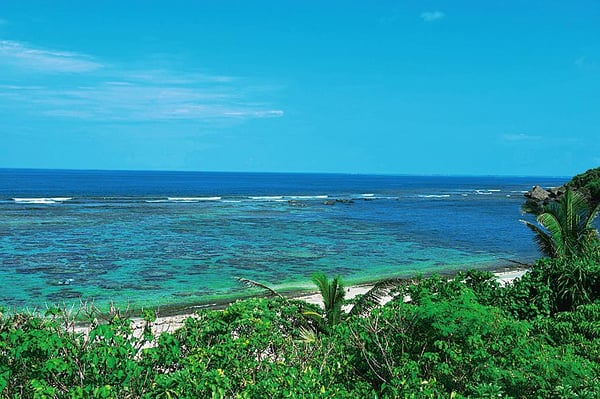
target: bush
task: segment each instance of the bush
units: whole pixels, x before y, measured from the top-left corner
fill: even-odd
[[[345,341],[324,336],[313,342],[302,342],[301,332],[314,328],[312,321],[302,315],[307,311],[319,311],[314,305],[309,305],[302,301],[292,301],[277,299],[252,299],[236,302],[222,311],[206,310],[187,320],[185,326],[174,334],[179,356],[174,356],[158,366],[173,371],[159,376],[153,394],[160,396],[167,392],[176,397],[209,397],[215,392],[224,397],[273,398],[271,397],[368,397],[372,389],[358,379],[350,367],[345,352]],[[149,355],[156,359],[162,358],[160,354],[168,350],[160,345],[154,350],[149,351]]]
[[[594,169],[590,169],[583,173],[574,176],[565,186],[574,190],[584,193],[589,199],[591,204],[595,204],[600,203],[600,167]]]
[[[414,284],[402,286],[398,299],[363,316],[348,316],[322,334],[307,313],[319,312],[318,308],[300,301],[281,299],[252,299],[235,302],[222,311],[204,310],[187,320],[180,330],[154,337],[148,328],[141,336],[133,336],[130,320],[115,314],[92,329],[87,337],[65,328],[64,314],[54,311],[43,317],[20,314],[0,317],[0,397],[37,398],[271,398],[401,398],[478,397],[596,398],[600,396],[600,303],[594,303],[594,264],[591,258],[580,259],[580,266],[591,274],[572,291],[585,290],[589,293],[586,303],[555,293],[562,285],[553,279],[562,268],[579,266],[554,260],[540,262],[520,280],[504,289],[486,272],[465,272],[450,280],[438,276],[416,279]],[[569,311],[558,311],[555,304],[563,304],[569,298]],[[410,294],[412,302],[404,303],[405,294]]]
[[[419,305],[395,302],[375,311],[370,318],[356,319],[351,327],[354,332],[354,345],[356,353],[362,356],[355,366],[380,393],[384,397],[406,397],[417,392],[421,393],[419,397],[448,397],[451,393],[484,398],[484,394],[501,393],[513,397],[551,397],[555,386],[567,386],[582,390],[598,379],[598,369],[592,362],[562,348],[557,349],[550,345],[543,335],[535,335],[530,323],[523,321],[517,321],[498,308],[480,304],[471,290],[467,289],[450,299],[439,299],[435,293],[430,300],[421,296]]]
[[[595,253],[589,253],[584,256],[566,258],[542,259],[537,261],[529,272],[521,278],[508,286],[499,305],[508,310],[514,315],[522,319],[532,319],[539,316],[547,316],[554,313],[576,309],[580,305],[592,303],[600,299],[600,257]]]
[[[98,325],[90,331],[88,339],[65,329],[57,317],[45,318],[22,314],[18,314],[2,320],[0,330],[0,374],[0,390],[5,397],[34,397],[38,398],[75,397],[131,398],[142,396],[146,390],[145,382],[151,378],[152,370],[144,367],[136,361],[136,355],[145,341],[131,336],[130,320],[115,317],[107,324]]]

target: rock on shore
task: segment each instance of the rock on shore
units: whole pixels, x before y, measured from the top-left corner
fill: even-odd
[[[558,199],[563,195],[565,191],[563,187],[554,187],[547,189],[545,189],[540,186],[536,185],[529,191],[524,194],[526,198],[534,201],[547,203],[548,201]]]

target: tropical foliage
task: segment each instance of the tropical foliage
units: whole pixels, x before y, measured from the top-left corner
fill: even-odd
[[[600,204],[590,208],[585,198],[581,193],[567,190],[558,202],[553,201],[543,207],[541,213],[536,217],[539,226],[527,221],[521,221],[535,233],[535,239],[541,252],[545,255],[552,258],[563,257],[581,256],[594,245],[598,245],[598,232],[592,224],[600,211]]]
[[[130,320],[118,314],[105,315],[91,314],[91,319],[104,321],[93,325],[88,334],[77,332],[66,312],[53,309],[43,317],[20,313],[0,316],[0,398],[270,398],[275,397],[306,398],[596,398],[600,396],[600,255],[592,253],[588,257],[547,259],[536,263],[530,272],[513,284],[501,286],[491,273],[474,271],[459,274],[451,280],[438,276],[420,277],[396,286],[395,299],[370,311],[344,315],[328,327],[327,334],[316,334],[311,341],[304,339],[305,331],[318,331],[318,323],[306,314],[323,314],[320,307],[302,301],[279,297],[239,300],[223,310],[201,310],[176,331],[155,336],[148,327],[143,334],[133,334]],[[341,282],[321,277],[322,286],[337,299],[328,302],[338,309]],[[154,316],[146,312],[147,327]],[[557,277],[577,269],[562,280]]]
[[[330,281],[328,277],[323,273],[316,273],[312,275],[312,280],[318,289],[323,301],[323,315],[321,316],[315,312],[308,312],[304,314],[312,316],[322,317],[325,322],[324,329],[327,329],[337,324],[341,321],[344,311],[343,313],[342,307],[344,303],[345,293],[344,286],[339,276],[334,278]]]
[[[572,178],[565,186],[570,189],[580,192],[586,196],[592,205],[600,203],[600,167],[598,167],[577,175]]]

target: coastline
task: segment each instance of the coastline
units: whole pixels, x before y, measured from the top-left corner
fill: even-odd
[[[41,172],[16,174],[22,183],[2,188],[6,195],[0,201],[0,212],[6,212],[11,229],[0,245],[0,251],[8,255],[0,276],[7,286],[0,294],[0,304],[9,309],[43,312],[50,307],[78,307],[82,302],[106,312],[112,304],[131,316],[140,315],[143,309],[158,309],[161,316],[223,306],[235,300],[262,294],[257,290],[245,288],[234,279],[238,276],[264,283],[291,297],[314,290],[309,275],[319,270],[331,276],[341,275],[346,286],[367,284],[382,278],[446,273],[467,268],[485,269],[504,266],[506,256],[530,262],[538,255],[529,231],[517,222],[524,190],[532,188],[527,178],[393,176],[395,177],[303,175],[299,176],[236,174],[230,175],[195,173],[182,175],[152,174],[152,179],[142,179],[138,173]],[[61,185],[46,184],[56,178]],[[84,179],[89,185],[79,185]]]
[[[500,284],[504,285],[524,275],[528,269],[521,268],[523,269],[517,269],[510,271],[501,271],[493,272]],[[367,284],[363,285],[357,285],[346,287],[346,299],[352,299],[357,296],[362,295],[369,291],[374,286],[371,284]],[[321,295],[317,293],[307,295],[303,295],[292,298],[294,299],[303,300],[312,304],[322,305]],[[392,299],[391,297],[383,297],[381,305]]]
[[[398,277],[404,279],[409,279],[419,275],[426,277],[435,274],[445,277],[451,278],[460,272],[471,270],[485,271],[490,272],[498,276],[510,275],[515,272],[528,270],[529,264],[513,261],[508,261],[507,263],[484,267],[476,268],[470,267],[456,268],[420,273],[413,273],[405,275],[395,276],[393,275],[389,276],[385,275],[372,279],[351,283],[344,288],[347,290],[346,299],[350,299],[359,294],[363,294],[373,287],[374,284],[386,278]],[[223,298],[205,302],[195,303],[190,303],[172,304],[161,306],[149,307],[140,309],[136,308],[132,308],[128,315],[135,318],[134,314],[138,314],[144,309],[156,310],[158,317],[175,317],[184,314],[193,314],[197,311],[203,309],[223,309],[234,301],[266,296],[264,289],[232,298]],[[311,299],[316,295],[318,296],[318,292],[312,283],[305,287],[299,288],[275,289],[285,297],[291,299],[299,299],[306,300],[308,297],[310,303],[320,303],[320,299],[316,300]],[[268,282],[265,285],[270,286]]]
[[[230,301],[213,305],[201,305],[189,306],[185,308],[168,308],[161,313],[159,307],[157,310],[157,316],[155,321],[151,325],[151,329],[156,337],[165,332],[171,333],[182,327],[187,319],[195,316],[197,310],[209,308],[210,309],[221,309],[233,302]],[[494,274],[502,286],[523,276],[529,269],[522,267],[505,267],[501,269],[497,268],[488,270]],[[284,295],[287,299],[302,300],[310,304],[322,305],[322,299],[320,294],[315,290],[308,292]],[[370,283],[360,284],[345,287],[346,293],[346,299],[352,299],[357,296],[365,293],[373,287],[374,282]],[[132,332],[136,336],[143,334],[144,327],[146,322],[141,317],[132,317]],[[75,322],[72,329],[76,333],[81,333],[85,335],[89,332],[90,327],[89,323]],[[384,297],[381,302],[382,305],[393,299],[390,297]],[[443,276],[452,277],[456,272],[442,274]],[[256,295],[252,295],[241,299],[256,297]]]

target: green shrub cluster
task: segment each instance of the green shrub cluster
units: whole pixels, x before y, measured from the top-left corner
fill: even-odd
[[[590,169],[583,173],[574,176],[569,182],[565,184],[565,187],[584,193],[589,199],[592,204],[600,203],[600,167],[596,168]]]
[[[21,314],[0,317],[0,393],[5,398],[409,398],[600,398],[600,256],[593,253],[586,257],[570,259],[562,258],[541,260],[520,280],[503,288],[487,271],[462,273],[450,280],[437,276],[415,279],[412,284],[400,285],[394,300],[363,315],[349,315],[324,330],[311,315],[322,313],[318,307],[298,300],[257,298],[235,302],[223,310],[201,310],[177,331],[154,336],[149,328],[152,317],[147,314],[147,325],[142,336],[133,336],[130,319],[114,314],[92,328],[88,336],[74,331],[61,312],[53,311],[43,317]]]

